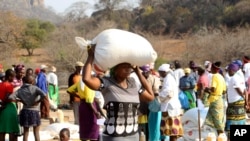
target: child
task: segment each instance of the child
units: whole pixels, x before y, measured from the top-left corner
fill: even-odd
[[[70,132],[68,128],[63,128],[62,130],[61,128],[59,135],[60,141],[71,141],[69,140],[70,138]]]
[[[21,88],[17,90],[14,94],[9,97],[11,99],[18,99],[18,101],[21,101],[24,105],[21,111],[20,112],[20,124],[23,128],[24,126],[24,132],[23,141],[28,141],[29,127],[33,127],[34,137],[35,137],[35,141],[40,141],[39,131],[39,127],[41,123],[39,111],[39,105],[40,101],[44,98],[46,94],[39,88],[37,86],[33,85],[35,81],[35,79],[33,75],[29,75],[24,77],[24,83],[21,87]]]

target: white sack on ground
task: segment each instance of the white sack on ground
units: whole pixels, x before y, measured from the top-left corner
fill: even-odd
[[[51,136],[55,138],[59,138],[59,134],[60,130],[64,128],[68,128],[70,131],[71,139],[79,139],[79,125],[77,125],[69,123],[55,123],[51,124],[47,126],[43,129],[43,131],[47,131],[50,135]],[[76,137],[78,138],[73,138]]]
[[[40,140],[42,141],[53,140],[54,136],[51,136],[50,132],[48,131],[39,131],[40,136]],[[33,136],[33,131],[29,131],[28,141],[35,141],[34,134]],[[23,136],[19,136],[18,139],[18,141],[22,141],[23,140]],[[4,141],[9,141],[9,136],[7,133],[6,138],[6,140]]]
[[[134,65],[141,66],[147,64],[153,63],[156,59],[157,58],[157,54],[148,40],[141,36],[137,34],[123,30],[117,29],[107,29],[98,34],[91,42],[87,41],[83,38],[79,37],[75,37],[76,43],[83,49],[87,49],[88,44],[95,44],[96,46],[95,51],[94,66],[95,70],[100,71],[105,71],[120,63],[126,62]]]

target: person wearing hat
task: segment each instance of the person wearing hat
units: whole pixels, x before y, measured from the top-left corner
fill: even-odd
[[[166,136],[170,136],[170,141],[176,141],[178,137],[182,136],[183,134],[183,129],[182,124],[175,124],[177,123],[181,123],[181,105],[178,96],[178,86],[174,77],[171,71],[170,65],[168,64],[162,64],[158,69],[161,78],[163,79],[161,88],[159,91],[159,96],[161,103],[162,120],[161,123],[167,123],[161,125],[161,131],[162,135]],[[171,122],[173,121],[178,121],[176,122]]]
[[[54,103],[52,104],[56,106],[57,107],[52,107],[51,106],[52,110],[56,110],[57,108],[58,103],[59,105],[59,93],[58,82],[58,78],[56,74],[56,67],[54,66],[50,66],[48,70],[47,78],[48,84],[48,91],[50,100]]]
[[[232,62],[232,63],[237,65],[238,67],[238,71],[236,73],[242,77],[244,79],[245,79],[244,76],[244,74],[242,68],[243,64],[241,60],[235,60],[233,61]]]
[[[50,118],[50,107],[48,93],[48,85],[47,81],[46,74],[47,65],[42,64],[40,67],[40,72],[37,76],[37,80],[36,85],[37,86],[46,94],[45,98],[41,101],[40,106],[41,118],[48,119]]]
[[[230,132],[230,125],[245,125],[246,123],[246,109],[244,108],[248,107],[248,95],[246,91],[246,88],[244,78],[239,75],[237,75],[237,71],[239,70],[239,66],[237,64],[233,63],[231,63],[230,65],[229,63],[228,70],[229,76],[231,76],[231,78],[228,84],[227,93],[228,105],[226,115],[227,120],[226,123],[226,131]]]
[[[223,98],[226,91],[226,83],[224,78],[219,72],[220,70],[219,63],[214,62],[216,63],[213,63],[211,69],[211,73],[213,74],[210,87],[205,89],[205,91],[209,93],[208,104],[209,102],[209,108],[208,113],[206,118],[205,123],[206,124],[216,129],[218,134],[223,133],[224,133],[224,129],[225,125],[224,118],[225,113],[224,100]]]
[[[68,79],[68,88],[77,83],[81,80],[82,76],[81,78],[81,72],[84,65],[82,62],[78,61],[75,64],[75,71],[72,73],[70,75]],[[70,94],[70,100],[69,102],[73,109],[74,119],[74,124],[80,125],[79,124],[79,114],[80,98],[76,95]]]
[[[190,76],[191,70],[190,68],[185,68],[184,71],[185,75],[184,76],[180,78],[180,82],[179,87],[181,91],[185,93],[188,98],[189,102],[189,109],[193,108],[197,107],[196,106],[196,96],[194,91],[195,85],[196,87],[196,82],[195,78],[191,75]],[[188,109],[184,109],[184,110],[188,110]]]

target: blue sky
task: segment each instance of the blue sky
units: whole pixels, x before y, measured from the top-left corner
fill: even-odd
[[[45,0],[45,6],[48,6],[53,8],[57,13],[61,13],[65,11],[67,8],[71,6],[71,4],[76,3],[74,2],[84,1],[88,2],[90,4],[95,5],[93,4],[99,1],[97,0]],[[138,0],[128,0],[129,2],[133,4],[138,2]]]
[[[79,1],[85,1],[83,0],[45,0],[45,5],[48,6],[52,7],[56,12],[60,13],[64,12],[64,9],[65,11],[68,7],[72,6],[70,5],[72,4]],[[93,0],[90,0],[88,1],[93,2]]]

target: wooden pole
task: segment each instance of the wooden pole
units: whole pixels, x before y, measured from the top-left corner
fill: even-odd
[[[200,111],[199,106],[197,106],[198,108],[198,125],[199,137],[199,141],[201,141],[201,133],[200,120]]]

